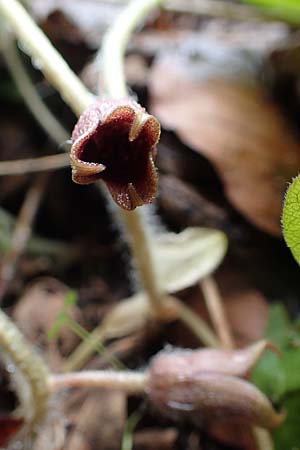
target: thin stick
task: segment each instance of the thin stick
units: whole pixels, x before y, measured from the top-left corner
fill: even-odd
[[[1,31],[1,47],[3,56],[18,90],[22,96],[29,109],[37,121],[42,127],[54,142],[58,142],[60,144],[68,139],[69,135],[59,122],[49,110],[41,99],[28,75],[26,70],[18,54],[15,43],[9,32]]]
[[[24,251],[32,232],[32,225],[42,197],[48,178],[46,175],[39,175],[27,192],[18,217],[15,226],[11,240],[11,250],[4,256],[1,267],[0,274],[0,302],[1,302],[16,272],[18,260]]]
[[[58,90],[65,101],[77,114],[81,114],[94,100],[94,96],[89,92],[70,68],[58,52],[54,48],[46,36],[34,22],[20,3],[16,0],[0,0],[0,12],[8,22],[30,55],[39,65],[49,82]]]
[[[31,173],[49,171],[60,169],[70,166],[70,158],[68,154],[64,153],[60,154],[46,156],[42,157],[21,159],[20,160],[4,161],[0,162],[0,176],[15,175],[21,175]]]
[[[68,387],[82,387],[116,389],[124,391],[128,393],[140,394],[145,392],[148,377],[146,373],[141,373],[130,371],[124,371],[120,372],[105,370],[107,371],[94,371],[85,371],[54,375],[51,376],[50,381],[50,389],[53,391]]]
[[[292,17],[280,17],[280,12],[270,9],[260,7],[260,8],[244,5],[234,3],[234,4],[219,0],[165,0],[163,8],[167,11],[177,13],[187,14],[220,18],[231,20],[248,21],[283,21],[287,23],[294,24],[298,23],[297,19],[293,19]],[[116,4],[116,5],[129,3],[125,0],[101,0],[102,2],[110,4]]]
[[[207,276],[201,281],[200,286],[201,286],[205,301],[208,310],[215,329],[223,347],[227,349],[233,349],[234,347],[233,339],[227,319],[226,314],[221,297],[219,292],[218,287],[215,281],[212,276]]]
[[[221,342],[222,348],[233,349],[235,346],[234,341],[223,304],[217,285],[213,277],[209,276],[200,281],[207,308],[210,314],[210,316]],[[272,436],[268,430],[257,427],[252,427],[252,431],[258,450],[274,450]]]

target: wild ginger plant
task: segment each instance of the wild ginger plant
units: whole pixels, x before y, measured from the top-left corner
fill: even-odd
[[[181,302],[168,294],[176,290],[169,278],[169,287],[159,271],[158,253],[167,267],[174,255],[168,258],[166,249],[178,249],[188,234],[168,235],[166,240],[155,239],[138,207],[154,200],[157,188],[157,174],[154,163],[160,131],[159,123],[128,95],[124,74],[123,60],[126,43],[136,25],[153,8],[160,4],[160,0],[140,0],[132,2],[109,31],[104,39],[103,50],[103,70],[105,97],[99,99],[87,90],[29,16],[17,0],[0,0],[0,12],[33,57],[37,60],[46,77],[57,89],[79,118],[72,135],[71,162],[74,182],[83,184],[103,180],[118,207],[117,212],[125,226],[143,289],[128,301],[130,313],[134,316],[135,311],[142,311],[141,318],[153,316],[155,320],[168,321],[177,318],[183,321],[209,346],[218,346],[219,342],[207,325]],[[268,428],[276,427],[282,420],[282,416],[275,411],[268,399],[249,383],[238,379],[245,374],[225,373],[217,367],[207,371],[205,364],[193,372],[189,371],[191,360],[183,356],[179,372],[176,351],[168,373],[159,370],[163,355],[150,364],[150,369],[143,372],[121,372],[107,371],[67,373],[62,375],[50,374],[44,364],[24,341],[18,331],[5,314],[1,312],[0,345],[17,369],[22,372],[32,392],[31,406],[37,412],[27,420],[32,434],[36,433],[47,412],[49,398],[52,391],[70,386],[97,386],[122,389],[127,392],[147,393],[152,403],[161,413],[171,417],[190,421],[195,415],[203,419],[220,415],[222,411],[229,417],[241,416],[249,422]],[[206,231],[193,240],[193,234],[189,234],[193,248],[201,240],[201,254],[206,256],[197,267],[193,264],[181,279],[181,287],[186,287],[212,271],[222,259],[226,249],[226,240],[222,233]],[[113,311],[106,325],[106,329],[124,320],[124,301]],[[255,348],[252,352],[252,365],[259,356]],[[231,349],[225,356],[226,360],[236,356]],[[139,317],[133,330],[144,322]],[[141,309],[131,309],[132,305],[137,305]],[[81,348],[85,357],[88,352]]]

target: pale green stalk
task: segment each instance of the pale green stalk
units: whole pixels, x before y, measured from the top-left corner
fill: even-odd
[[[6,20],[22,43],[25,50],[32,58],[34,63],[38,65],[52,85],[57,88],[65,102],[71,107],[76,114],[80,115],[94,100],[94,96],[88,91],[54,47],[39,27],[34,22],[21,4],[16,0],[0,0],[0,13]]]

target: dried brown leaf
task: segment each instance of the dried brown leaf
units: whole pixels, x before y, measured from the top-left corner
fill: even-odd
[[[208,158],[218,171],[223,181],[226,193],[236,208],[258,227],[274,235],[280,235],[280,219],[283,194],[287,181],[298,172],[300,165],[300,144],[292,135],[280,111],[259,87],[245,82],[220,79],[202,79],[190,71],[188,66],[175,56],[169,56],[164,60],[160,60],[154,65],[150,77],[150,87],[152,98],[152,111],[161,121],[164,127],[175,130],[184,142]]]

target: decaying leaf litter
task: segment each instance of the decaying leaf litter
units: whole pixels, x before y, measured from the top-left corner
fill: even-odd
[[[160,380],[154,368],[148,397],[128,395],[124,391],[72,388],[52,398],[47,416],[34,444],[35,448],[185,448],[295,448],[299,445],[296,425],[299,415],[297,354],[298,269],[280,238],[281,205],[287,184],[299,172],[299,136],[296,124],[299,110],[296,29],[283,22],[249,22],[156,10],[130,41],[125,62],[128,82],[142,104],[161,121],[162,133],[156,161],[160,179],[159,195],[155,203],[156,217],[151,217],[151,240],[159,288],[170,296],[165,299],[168,312],[153,317],[130,261],[125,233],[104,197],[95,186],[83,187],[72,184],[69,169],[52,172],[41,184],[37,175],[10,175],[1,179],[1,292],[3,309],[11,315],[27,338],[38,350],[51,371],[56,373],[82,369],[144,370],[155,365],[155,355],[168,356],[184,356],[184,349],[226,346],[226,351],[203,349],[209,370],[201,365],[195,377],[173,385],[165,369]],[[62,2],[33,0],[31,4],[32,14],[64,57],[95,93],[102,59],[92,60],[104,31],[122,9],[120,5],[76,1],[72,9],[68,1]],[[234,415],[239,414],[253,422],[241,400],[246,394],[234,372],[225,375],[210,365],[215,359],[230,361],[231,346],[249,349],[256,342],[265,350],[264,336],[279,347],[283,355],[267,349],[255,372],[254,381],[270,398],[277,410],[272,426],[283,420],[283,408],[289,415],[271,437],[240,423],[238,437]],[[57,154],[59,149],[30,116],[3,62],[1,66],[2,82],[1,148],[3,161]],[[41,63],[28,57],[21,44],[19,56],[39,95],[67,131],[73,129],[75,118],[39,70]],[[7,368],[3,365],[4,396],[2,446],[7,447],[7,434],[20,426],[11,415],[20,394],[13,384],[7,395]],[[38,187],[38,203],[32,204],[30,192],[34,186]],[[287,310],[296,320],[294,325],[284,318]],[[279,378],[275,383],[272,377],[275,363]],[[227,395],[237,400],[222,405]],[[289,367],[293,367],[293,380],[289,381]],[[26,445],[26,429],[20,437]],[[268,422],[259,420],[260,425],[270,427]],[[280,306],[270,306],[275,300]],[[280,342],[280,332],[286,337]]]

